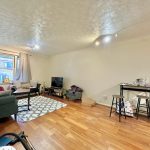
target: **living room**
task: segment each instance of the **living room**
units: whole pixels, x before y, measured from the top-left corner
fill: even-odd
[[[149,95],[150,89],[149,48],[150,46],[150,17],[149,0],[118,1],[90,0],[82,1],[64,0],[60,1],[38,0],[37,1],[31,0],[22,1],[17,0],[11,1],[6,0],[0,2],[0,16],[1,20],[0,33],[0,85],[3,89],[0,93],[11,92],[9,96],[12,101],[17,102],[17,112],[3,116],[2,108],[6,111],[13,106],[1,107],[0,117],[0,135],[8,133],[13,133],[17,134],[21,132],[29,137],[25,143],[30,145],[31,149],[42,149],[89,150],[94,149],[111,150],[149,150],[149,128],[150,104]],[[20,141],[13,144],[4,144],[15,149],[24,149]],[[2,62],[6,62],[6,58],[12,58],[12,65],[1,67]],[[73,94],[78,93],[78,98],[74,98],[69,94],[70,89]],[[25,106],[26,111],[22,111],[20,105],[28,105],[28,110]],[[111,108],[115,108],[115,113],[111,112]],[[25,93],[25,97],[17,98],[18,95],[24,96]],[[0,96],[0,105],[3,103]],[[57,84],[53,85],[55,79]],[[9,142],[11,138],[6,137]],[[33,88],[37,90],[33,93]],[[40,111],[40,113],[35,113],[35,111]],[[35,87],[40,84],[38,89]],[[142,109],[144,103],[144,108]]]

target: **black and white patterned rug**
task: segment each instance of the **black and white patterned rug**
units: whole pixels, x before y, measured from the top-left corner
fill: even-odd
[[[50,112],[52,112],[68,105],[61,102],[54,100],[53,99],[42,96],[35,96],[37,97],[32,97],[30,98],[30,102],[31,106],[30,107],[30,111],[23,111],[18,113],[17,116],[17,121],[23,122],[30,121],[37,118]],[[18,106],[25,105],[27,104],[27,98],[23,99],[18,100]],[[27,109],[27,107],[19,107],[19,110]]]

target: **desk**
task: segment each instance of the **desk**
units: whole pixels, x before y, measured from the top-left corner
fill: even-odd
[[[120,95],[123,96],[123,92],[124,90],[133,91],[147,92],[149,92],[150,94],[150,86],[140,86],[129,84],[120,84]]]

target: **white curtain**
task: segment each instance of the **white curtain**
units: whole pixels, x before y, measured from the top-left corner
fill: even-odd
[[[20,53],[19,57],[16,57],[15,63],[16,61],[16,69],[14,73],[14,79],[15,81],[26,82],[30,82],[31,78],[31,74],[30,65],[29,56],[28,54]]]

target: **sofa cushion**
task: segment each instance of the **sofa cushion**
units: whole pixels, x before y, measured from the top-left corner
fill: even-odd
[[[4,90],[5,91],[6,91],[9,85],[10,84],[2,84],[0,85]]]
[[[7,96],[3,97],[0,97],[0,105],[4,105],[10,103],[14,103],[16,100],[15,96]]]
[[[75,85],[72,85],[71,88],[72,91],[75,92],[83,92],[83,90],[79,87]]]
[[[30,88],[30,83],[23,83],[22,85],[21,83],[21,88],[28,89]]]
[[[20,88],[21,88],[21,82],[19,81],[15,81],[13,84],[17,89]]]
[[[9,96],[11,95],[11,91],[0,91],[0,97]]]
[[[1,85],[0,87],[0,92],[3,91],[4,91],[4,89]]]
[[[31,80],[30,83],[31,87],[37,87],[37,83],[39,82]]]

